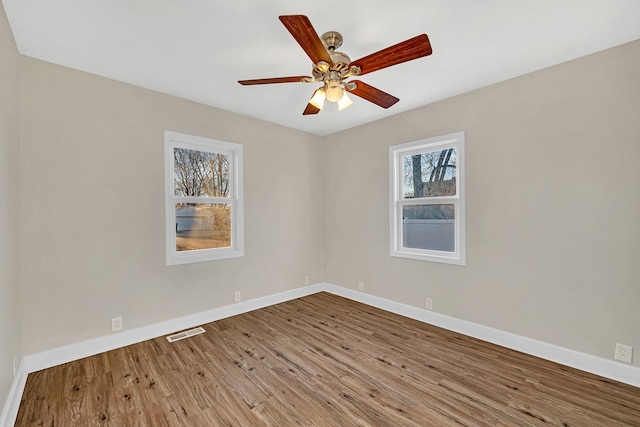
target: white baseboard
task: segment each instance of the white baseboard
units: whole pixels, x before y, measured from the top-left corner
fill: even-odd
[[[322,288],[327,292],[423,322],[525,353],[614,380],[640,387],[640,368],[620,362],[606,359],[500,330],[415,307],[335,285],[324,283]]]
[[[19,368],[0,416],[0,426],[13,426],[28,374],[36,371],[175,332],[305,296],[324,291],[423,322],[568,366],[635,386],[640,388],[640,371],[637,367],[579,352],[514,334],[379,297],[327,283],[320,283],[218,308],[155,324],[40,352],[24,356],[21,361]]]
[[[244,313],[322,291],[323,285],[310,285],[280,293],[241,302],[150,325],[61,347],[56,348],[24,356],[26,373],[29,373],[100,353],[190,328],[214,321]]]
[[[28,374],[24,368],[23,360],[22,358],[7,397],[3,407],[2,413],[0,413],[0,426],[5,427],[9,427],[14,426],[16,417],[17,416],[24,388],[25,387]]]

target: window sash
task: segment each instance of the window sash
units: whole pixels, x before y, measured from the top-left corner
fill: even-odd
[[[461,214],[460,205],[458,198],[449,198],[439,198],[438,200],[428,199],[423,199],[422,202],[414,203],[413,199],[409,201],[407,200],[399,201],[396,205],[396,240],[395,238],[396,245],[395,252],[402,254],[415,254],[423,256],[427,256],[441,258],[450,258],[455,257],[460,250],[462,244],[461,239],[460,227],[458,226],[458,220]],[[404,220],[402,212],[405,206],[438,205],[449,204],[454,206],[454,251],[442,251],[431,249],[425,249],[410,247],[404,244]]]
[[[175,228],[176,238],[175,245],[177,253],[182,253],[186,251],[211,250],[224,251],[234,246],[233,220],[234,210],[234,204],[225,203],[221,204],[205,203],[194,206],[175,204],[174,208],[176,229]],[[184,209],[181,216],[177,216],[180,209]],[[187,250],[183,247],[190,246]],[[178,248],[182,245],[183,249]],[[227,220],[228,213],[228,225]]]

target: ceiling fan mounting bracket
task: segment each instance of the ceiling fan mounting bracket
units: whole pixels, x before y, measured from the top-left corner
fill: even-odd
[[[326,32],[320,37],[323,43],[326,48],[330,53],[334,51],[340,47],[343,42],[343,37],[339,32],[333,31]]]
[[[357,84],[354,82],[344,82],[344,84],[345,88],[351,91],[355,90],[357,88]]]

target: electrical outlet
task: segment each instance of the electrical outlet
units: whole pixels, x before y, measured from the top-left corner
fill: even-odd
[[[623,362],[631,364],[632,362],[633,351],[633,347],[627,345],[616,343],[615,352],[615,359]]]
[[[433,301],[432,299],[427,297],[425,300],[425,303],[426,309],[431,310],[433,310]]]
[[[364,282],[360,281],[358,283],[358,290],[361,292],[365,291],[364,290]]]
[[[304,283],[305,285],[309,285],[310,283],[310,278],[309,276],[305,276],[304,279]]]
[[[123,327],[123,318],[121,317],[111,318],[111,328],[112,332],[115,332],[121,330]]]
[[[234,297],[234,301],[237,303],[241,301],[241,291],[235,291]]]

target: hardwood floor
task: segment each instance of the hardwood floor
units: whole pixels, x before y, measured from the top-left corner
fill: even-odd
[[[170,344],[162,337],[29,374],[18,416],[16,426],[462,426],[640,426],[640,389],[480,341],[325,293],[321,293],[204,325],[206,333]]]

